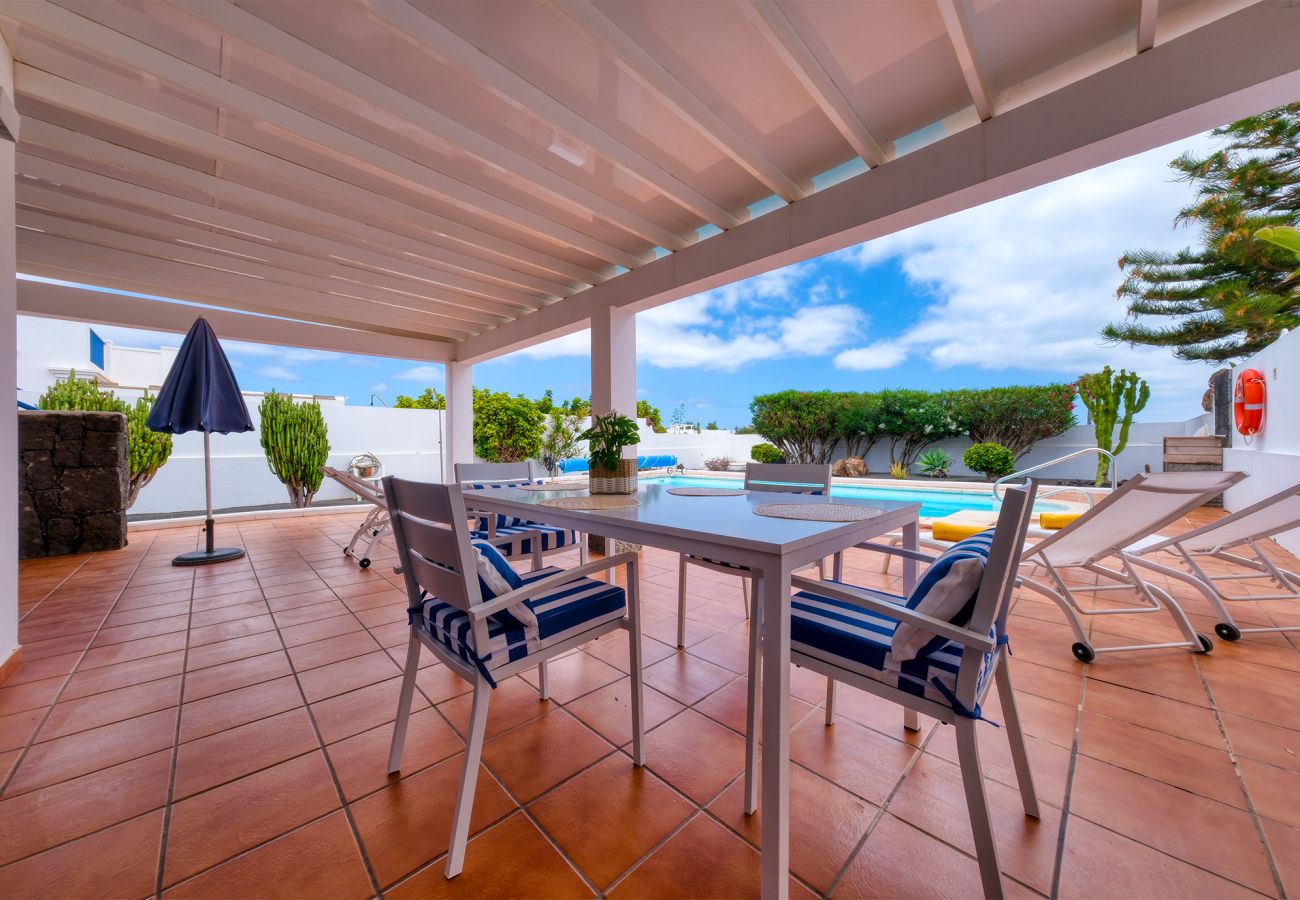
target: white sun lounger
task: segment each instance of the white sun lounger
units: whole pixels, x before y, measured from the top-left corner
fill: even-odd
[[[1257,542],[1300,527],[1300,488],[1298,484],[1239,511],[1187,533],[1173,537],[1153,536],[1126,550],[1135,563],[1195,587],[1208,601],[1220,618],[1214,632],[1225,641],[1237,641],[1245,633],[1297,631],[1300,625],[1261,627],[1242,627],[1235,622],[1226,604],[1233,602],[1300,599],[1300,575],[1277,566],[1259,546]],[[1279,592],[1273,593],[1226,594],[1219,586],[1220,582],[1242,581],[1268,579]],[[1197,560],[1217,560],[1231,565],[1230,573],[1215,575],[1207,573]],[[1162,552],[1172,554],[1185,570],[1156,562],[1152,557]]]
[[[362,569],[370,566],[370,554],[374,547],[390,529],[388,507],[382,491],[375,485],[346,472],[324,465],[320,471],[327,477],[338,483],[372,507],[356,530],[344,551],[345,556],[356,559]],[[365,549],[358,559],[356,552],[356,546],[366,538]]]
[[[1093,662],[1097,653],[1181,647],[1207,653],[1213,646],[1207,637],[1197,634],[1182,608],[1168,592],[1144,580],[1137,571],[1137,558],[1128,550],[1216,496],[1245,477],[1244,473],[1208,471],[1165,473],[1134,476],[1069,525],[1044,538],[1022,556],[1022,565],[1038,564],[1052,584],[1047,585],[1022,576],[1022,585],[1055,601],[1065,613],[1077,639],[1071,650],[1080,661]],[[1093,646],[1084,628],[1081,616],[1103,616],[1160,612],[1167,610],[1184,637],[1183,641],[1100,647]],[[1102,606],[1089,608],[1081,604],[1077,594],[1098,594],[1110,591],[1136,592],[1141,605],[1121,607]],[[1070,585],[1064,575],[1070,569],[1082,570],[1098,578],[1094,585]],[[1100,564],[1109,557],[1120,561],[1118,570]]]

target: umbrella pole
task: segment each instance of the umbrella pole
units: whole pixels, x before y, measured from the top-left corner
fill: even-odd
[[[205,472],[206,516],[205,522],[206,540],[206,552],[211,555],[214,551],[214,524],[212,506],[212,492],[210,450],[210,432],[204,430]]]

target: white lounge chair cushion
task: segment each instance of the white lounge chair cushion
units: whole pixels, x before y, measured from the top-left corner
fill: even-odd
[[[957,624],[966,624],[985,569],[994,534],[993,528],[953,545],[931,564],[906,598],[905,605],[909,608],[934,618]],[[894,632],[891,642],[891,657],[899,663],[915,659],[933,642],[938,640],[934,634],[903,621]]]

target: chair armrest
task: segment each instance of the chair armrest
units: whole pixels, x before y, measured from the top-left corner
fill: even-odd
[[[629,579],[634,577],[637,554],[632,550],[571,568],[531,583],[513,591],[471,608],[469,613],[472,618],[482,619],[523,600],[531,599],[553,588],[597,572],[613,569],[623,565],[629,566]]]
[[[891,617],[966,646],[986,651],[994,649],[996,642],[985,634],[980,634],[847,586],[835,585],[796,575],[791,580],[793,587],[836,600],[853,604],[867,610]]]
[[[929,554],[921,551],[870,542],[866,542],[855,545],[855,549],[865,549],[924,562],[932,562],[939,558],[937,554]]]

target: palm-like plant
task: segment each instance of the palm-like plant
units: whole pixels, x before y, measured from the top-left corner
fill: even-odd
[[[920,455],[917,461],[921,473],[929,477],[946,477],[953,463],[953,458],[942,449],[935,448],[926,451]]]

